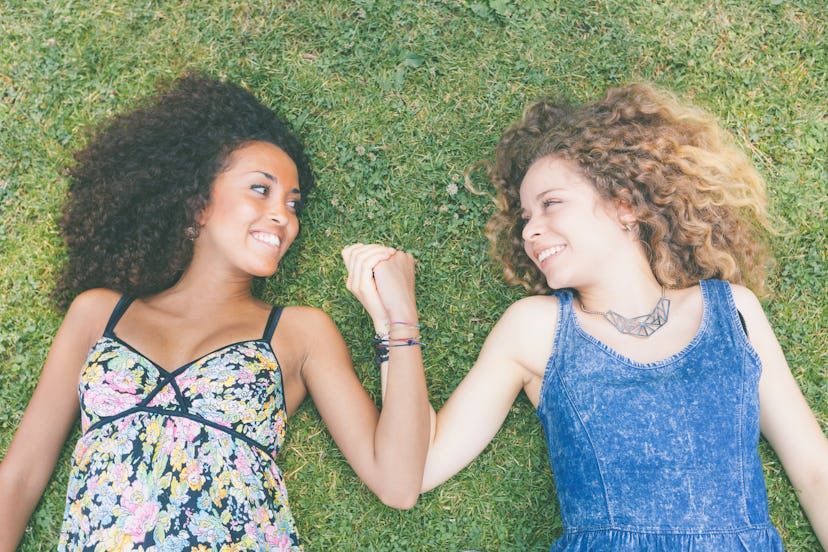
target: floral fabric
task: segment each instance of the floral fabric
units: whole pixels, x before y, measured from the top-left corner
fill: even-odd
[[[281,372],[269,341],[281,310],[275,308],[262,339],[230,344],[169,373],[114,335],[113,329],[130,300],[121,300],[103,336],[94,346],[81,373],[79,388],[83,434],[74,450],[59,550],[107,551],[140,550],[161,552],[263,550],[292,551],[301,549],[281,472],[273,459],[285,437],[286,419]]]

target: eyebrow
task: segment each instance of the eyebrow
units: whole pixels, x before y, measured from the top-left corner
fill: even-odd
[[[260,174],[273,183],[276,184],[279,182],[277,178],[269,173],[264,171],[260,171],[256,170],[251,172],[255,173]],[[290,191],[293,193],[301,194],[301,190],[298,188],[294,188]]]
[[[554,192],[567,191],[563,188],[551,187],[552,188],[547,188],[538,193],[534,198],[535,201],[539,200],[544,196],[551,192]]]
[[[564,188],[554,187],[548,188],[543,190],[537,194],[533,199],[533,201],[538,201],[542,199],[545,195],[551,192],[566,191]],[[520,215],[524,215],[529,211],[524,207],[520,207]]]
[[[278,179],[269,173],[262,171],[255,170],[257,171],[252,171],[253,173],[257,173],[263,176],[267,179],[274,183],[274,184],[278,182]]]

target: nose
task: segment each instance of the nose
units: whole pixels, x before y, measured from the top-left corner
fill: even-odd
[[[536,222],[532,222],[536,219],[531,218],[523,220],[522,238],[524,241],[529,242],[536,238],[540,233],[539,226]]]
[[[268,211],[268,218],[278,225],[282,226],[288,223],[289,217],[288,208],[284,201],[273,201]]]

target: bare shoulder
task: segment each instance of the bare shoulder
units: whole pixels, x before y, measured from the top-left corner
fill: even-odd
[[[552,336],[557,323],[558,313],[558,298],[548,295],[536,295],[524,298],[514,303],[505,311],[497,325],[496,330],[520,341],[535,339],[539,334]]]
[[[336,326],[331,317],[323,310],[317,307],[305,306],[288,306],[283,309],[282,319],[279,325],[284,324],[293,331],[308,332],[307,337],[309,338],[332,331],[337,331]]]
[[[84,335],[90,346],[102,335],[111,314],[121,296],[117,291],[101,288],[97,288],[82,292],[72,302],[65,316],[63,325],[79,335]]]
[[[758,298],[751,290],[744,286],[735,284],[731,284],[732,295],[737,309],[741,313],[749,327],[756,324],[759,320],[766,324],[767,320],[763,308]]]
[[[537,394],[535,388],[542,378],[547,361],[552,352],[558,317],[558,301],[555,296],[529,296],[512,304],[504,313],[487,339],[481,354],[481,360],[495,361],[502,366],[512,366],[519,367],[524,386],[531,399]]]
[[[314,360],[322,359],[341,350],[347,350],[337,327],[330,316],[323,310],[315,307],[305,306],[289,306],[284,308],[280,320],[273,337],[274,344],[280,351],[285,361],[289,361],[294,368],[302,371],[310,365],[320,364]]]
[[[762,310],[762,306],[759,302],[759,300],[754,293],[744,286],[737,284],[730,284],[730,288],[733,293],[733,300],[740,311],[743,307],[747,310],[755,310],[757,309]]]
[[[534,319],[539,316],[549,317],[551,315],[555,318],[557,317],[558,299],[552,295],[532,295],[519,300],[512,304],[503,315],[517,317],[517,320]]]

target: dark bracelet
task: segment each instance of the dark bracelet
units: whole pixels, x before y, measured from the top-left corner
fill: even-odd
[[[419,337],[413,337],[415,338],[396,339],[394,343],[389,343],[387,347],[399,347],[412,346],[416,345],[423,346],[423,343],[419,339]]]
[[[388,341],[389,337],[388,334],[380,335],[382,334],[376,334],[373,340],[373,343],[376,350],[375,361],[378,366],[389,360],[389,354]]]
[[[401,338],[391,338],[387,334],[377,334],[374,336],[373,343],[376,351],[375,362],[379,365],[389,360],[389,350],[391,347],[424,346],[419,337]]]

